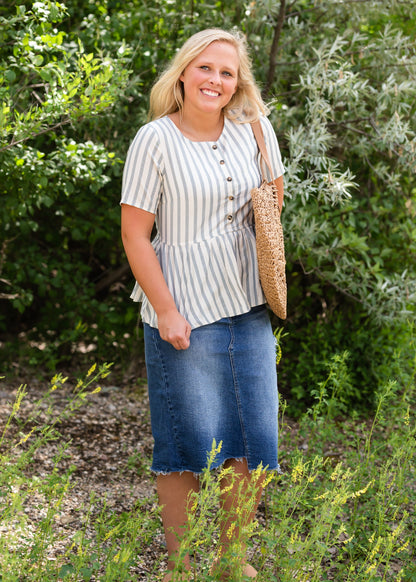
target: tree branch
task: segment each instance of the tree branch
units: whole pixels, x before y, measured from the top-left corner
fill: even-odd
[[[308,276],[309,275],[316,274],[323,280],[327,283],[332,286],[338,291],[353,300],[364,305],[364,301],[351,293],[348,289],[343,288],[333,281],[327,278],[323,272],[317,267],[312,268],[310,271],[307,271],[301,259],[298,256],[297,260],[300,264],[304,274]]]
[[[285,17],[286,4],[286,0],[280,0],[280,6],[276,24],[274,30],[274,35],[270,53],[269,66],[266,83],[265,87],[263,91],[263,98],[268,98],[270,91],[274,78],[276,66],[277,52],[278,48]]]
[[[123,278],[130,272],[130,267],[127,262],[118,268],[114,270],[110,270],[104,274],[102,278],[96,283],[95,288],[95,292],[98,293],[109,287],[116,282],[120,281]]]
[[[62,121],[52,126],[45,128],[25,137],[15,141],[13,140],[8,144],[0,148],[0,153],[9,149],[19,144],[34,138],[47,132],[52,131],[60,127],[68,124],[72,120],[68,119]]]
[[[12,294],[0,293],[0,299],[11,300],[15,299],[19,297],[19,294]]]

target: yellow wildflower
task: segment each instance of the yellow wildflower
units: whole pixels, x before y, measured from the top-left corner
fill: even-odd
[[[277,343],[276,346],[276,364],[277,366],[280,362],[282,357],[282,351],[281,347],[279,343]]]
[[[233,489],[233,484],[231,484],[223,488],[221,488],[221,494],[223,494],[227,493]]]
[[[330,478],[332,481],[336,480],[339,476],[341,472],[342,466],[342,462],[339,462],[336,466],[330,477]]]
[[[230,540],[232,536],[235,529],[235,522],[233,522],[228,529],[227,534],[227,536]]]
[[[398,548],[397,552],[399,553],[406,550],[409,545],[409,540],[408,540],[399,548]]]
[[[303,476],[304,470],[304,466],[302,460],[303,459],[299,459],[295,467],[293,467],[291,476],[291,480],[295,483],[298,481],[300,481],[302,476]]]
[[[353,498],[356,498],[366,493],[369,488],[373,483],[373,480],[371,480],[366,486],[366,487],[351,494],[352,499]]]
[[[36,429],[36,427],[33,427],[29,433],[22,438],[16,446],[19,446],[27,441]]]
[[[315,500],[324,499],[328,497],[329,493],[330,492],[326,491],[324,493],[318,496],[315,496],[314,498]]]
[[[104,540],[105,540],[109,539],[112,535],[120,529],[120,525],[117,525],[112,529],[105,535]]]
[[[90,368],[88,371],[87,376],[85,377],[89,377],[95,370],[97,365],[95,362]]]
[[[12,414],[13,415],[17,414],[16,413],[19,409],[24,396],[25,396],[25,390],[27,386],[28,385],[21,385],[17,394],[16,399],[13,405]]]
[[[370,573],[370,572],[376,568],[376,563],[372,563],[367,569],[365,573],[366,574]]]
[[[290,543],[293,544],[299,540],[299,534],[297,532],[293,532],[295,533],[292,533],[290,539]]]
[[[262,487],[265,488],[267,487],[270,482],[271,482],[273,478],[273,474],[270,472],[265,478],[263,484],[262,482]]]

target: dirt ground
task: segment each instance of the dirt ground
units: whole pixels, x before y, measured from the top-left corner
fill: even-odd
[[[147,467],[152,449],[152,442],[146,384],[137,385],[133,388],[123,388],[111,385],[103,386],[100,392],[89,396],[87,402],[71,416],[62,421],[57,428],[69,444],[64,457],[59,464],[61,472],[72,466],[76,467],[71,479],[74,485],[66,494],[54,528],[58,535],[67,540],[81,527],[83,519],[90,506],[91,493],[95,493],[94,511],[99,511],[105,498],[108,512],[113,511],[117,514],[130,511],[138,502],[143,501],[146,510],[156,503],[155,482]],[[27,394],[23,400],[18,415],[19,421],[11,424],[7,434],[18,433],[21,429],[18,423],[29,416],[33,409],[33,404],[45,395],[45,383],[34,381],[27,386]],[[52,471],[60,442],[52,441],[43,446],[36,454],[34,462],[28,470],[41,478]],[[139,558],[134,580],[149,580],[149,569],[146,565],[162,558],[161,568],[164,567],[164,554],[163,537],[159,534],[147,550],[147,554]],[[48,417],[48,408],[52,405],[54,418],[64,409],[73,386],[70,382],[51,394],[50,398],[42,404],[43,411],[39,419]],[[0,429],[2,433],[11,411],[11,407],[17,392],[17,387],[0,385]],[[46,514],[41,495],[32,495],[24,510],[34,524]],[[64,549],[64,540],[50,549],[48,558],[52,559]],[[22,432],[27,434],[29,428],[25,427]]]

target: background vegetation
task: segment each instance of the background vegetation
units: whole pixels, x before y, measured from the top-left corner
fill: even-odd
[[[3,364],[6,370],[51,369],[76,365],[84,352],[94,352],[94,359],[116,362],[115,369],[123,369],[140,351],[141,332],[136,325],[137,307],[127,299],[133,282],[120,244],[118,206],[122,168],[128,145],[146,118],[149,88],[177,47],[192,33],[208,26],[237,27],[247,34],[257,79],[271,105],[271,116],[287,167],[284,217],[289,291],[288,322],[277,322],[284,356],[280,365],[280,386],[294,415],[313,402],[314,392],[323,381],[337,394],[339,413],[374,405],[374,396],[389,378],[410,377],[410,321],[414,318],[416,290],[415,32],[416,16],[414,0],[297,0],[263,1],[83,0],[30,2],[21,0],[0,5],[0,227],[0,333]],[[333,363],[341,359],[343,382],[337,386],[338,374],[327,377]]]

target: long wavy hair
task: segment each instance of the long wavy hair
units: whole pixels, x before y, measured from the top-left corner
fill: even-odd
[[[251,68],[251,63],[248,53],[246,41],[242,33],[213,28],[204,30],[195,34],[188,39],[174,57],[167,68],[161,75],[152,88],[150,98],[149,119],[154,120],[175,112],[181,111],[184,105],[184,90],[182,82],[179,78],[190,63],[194,59],[213,42],[226,42],[235,47],[239,60],[237,89],[228,104],[224,107],[223,112],[226,117],[240,123],[256,121],[260,114],[268,114],[268,109],[262,99],[259,89],[256,84]]]

